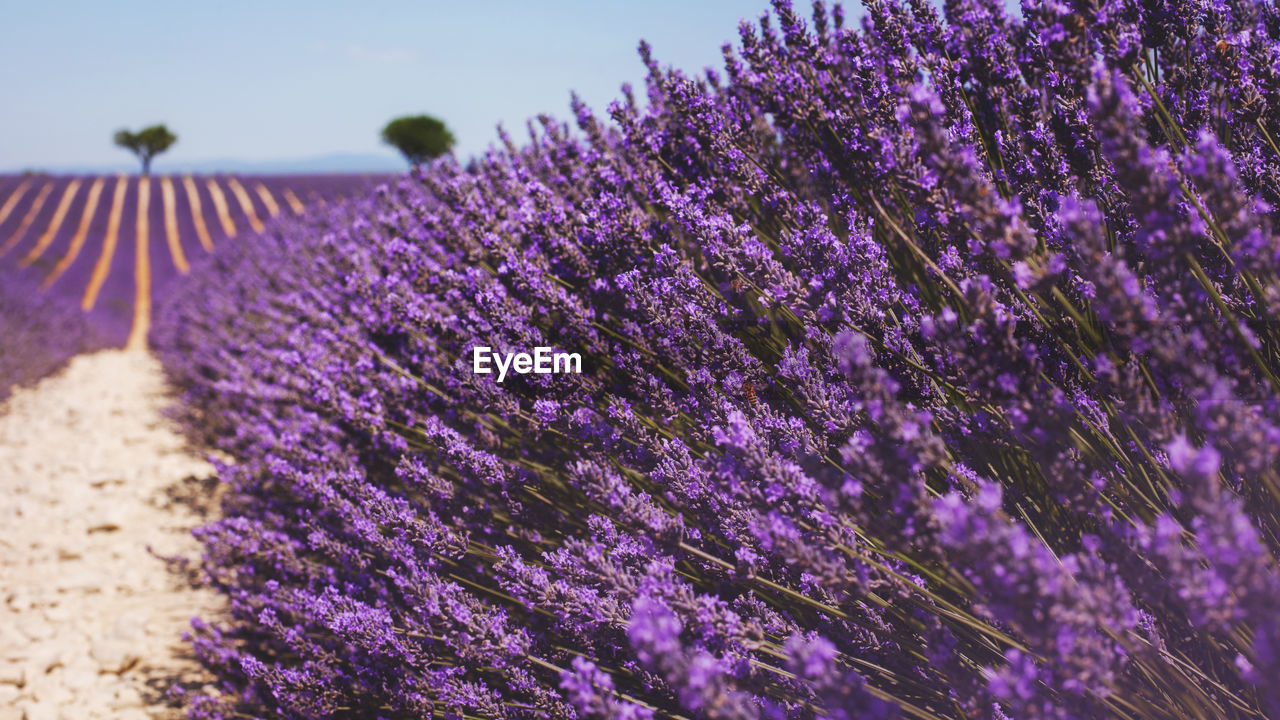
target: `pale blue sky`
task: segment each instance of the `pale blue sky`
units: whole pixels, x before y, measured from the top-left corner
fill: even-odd
[[[0,0],[0,171],[79,166],[131,165],[131,156],[111,144],[112,132],[163,121],[180,136],[179,144],[156,161],[156,168],[222,158],[261,161],[344,153],[396,155],[378,140],[379,129],[393,116],[422,112],[438,115],[454,129],[462,156],[478,152],[494,141],[497,122],[523,136],[525,119],[543,111],[567,119],[570,90],[576,90],[601,113],[626,81],[638,84],[644,72],[635,50],[639,38],[649,39],[660,62],[691,70],[720,64],[720,44],[736,40],[738,20],[759,17],[768,0],[570,0],[462,2],[416,1],[353,2],[305,1],[26,1]]]

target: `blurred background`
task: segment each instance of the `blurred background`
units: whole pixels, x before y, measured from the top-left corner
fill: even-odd
[[[735,40],[740,19],[756,20],[768,5],[762,0],[650,0],[645,3],[577,0],[531,3],[506,0],[478,3],[391,0],[374,3],[310,1],[193,3],[152,2],[4,2],[0,39],[0,84],[7,100],[0,116],[0,173],[31,171],[89,173],[138,171],[137,161],[110,142],[114,130],[164,123],[180,140],[155,160],[153,172],[232,172],[273,173],[401,171],[407,166],[398,153],[380,141],[379,130],[393,117],[427,112],[444,121],[456,137],[455,153],[465,158],[493,143],[498,122],[522,138],[526,119],[544,112],[566,119],[571,89],[598,112],[604,112],[624,81],[638,85],[645,72],[635,50],[641,37],[649,41],[660,64],[684,68],[721,67],[719,47]]]
[[[543,113],[568,120],[572,91],[602,115],[628,82],[638,86],[647,72],[636,47],[645,38],[659,64],[687,70],[722,66],[721,46],[736,42],[739,21],[756,21],[769,5],[765,0],[493,2],[476,3],[393,0],[373,3],[286,0],[277,2],[20,2],[0,0],[0,84],[5,98],[0,127],[0,402],[15,387],[43,378],[77,354],[110,347],[146,349],[153,317],[183,282],[280,222],[301,222],[447,151],[464,162],[496,142],[499,123],[520,143],[528,119]]]

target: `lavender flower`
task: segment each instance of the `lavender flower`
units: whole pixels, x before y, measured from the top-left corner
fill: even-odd
[[[811,27],[781,0],[725,52],[725,73],[664,70],[642,45],[648,78],[600,117],[575,98],[576,131],[546,116],[466,165],[445,161],[318,216],[274,225],[261,242],[227,257],[167,309],[153,336],[184,399],[178,411],[194,438],[228,453],[223,519],[201,530],[208,578],[232,600],[227,621],[197,626],[192,647],[221,681],[221,693],[187,698],[190,717],[743,718],[1246,718],[1278,715],[1280,553],[1280,271],[1274,227],[1280,195],[1280,120],[1268,109],[1280,92],[1280,17],[1268,3],[1028,2],[1015,17],[993,2],[873,2],[857,24],[816,2]],[[509,352],[541,346],[582,354],[582,374],[491,376],[470,371],[474,346]]]

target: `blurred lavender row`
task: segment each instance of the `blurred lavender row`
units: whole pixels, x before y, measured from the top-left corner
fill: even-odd
[[[126,345],[133,337],[144,341],[152,304],[161,301],[218,247],[234,252],[275,216],[296,214],[372,190],[381,176],[337,175],[250,177],[242,176],[158,176],[154,178],[49,175],[0,176],[0,337],[0,398],[14,385],[31,383],[60,367],[64,361],[81,352]]]
[[[5,278],[0,284],[0,401],[5,400],[16,387],[28,385],[58,370],[75,355],[104,348],[108,344],[89,324],[80,309],[60,298],[40,295],[36,284],[22,278]]]

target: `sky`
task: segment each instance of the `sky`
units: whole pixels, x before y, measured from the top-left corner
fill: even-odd
[[[623,82],[639,85],[645,71],[635,49],[640,38],[648,39],[660,64],[692,70],[721,65],[720,46],[736,39],[739,19],[756,19],[768,5],[767,0],[490,0],[486,2],[277,0],[249,2],[0,0],[0,171],[132,168],[136,163],[110,140],[115,130],[164,123],[180,137],[176,146],[155,160],[154,171],[235,160],[258,163],[346,154],[396,164],[398,155],[379,141],[380,128],[395,116],[426,113],[442,118],[458,138],[457,153],[465,158],[495,143],[497,123],[523,137],[525,120],[542,112],[569,119],[570,92],[575,90],[600,114],[619,94]]]

